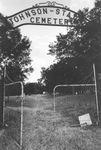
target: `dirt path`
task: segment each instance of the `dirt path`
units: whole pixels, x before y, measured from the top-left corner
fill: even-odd
[[[30,110],[34,112],[35,112],[35,115],[38,111],[42,110],[41,111],[45,110],[43,111],[48,110],[53,110],[54,109],[53,102],[53,96],[49,95],[31,95],[33,96],[28,96],[25,98],[24,109],[25,110]]]
[[[58,110],[54,115],[53,106],[53,97],[50,95],[34,95],[30,96],[27,96],[25,100],[24,109],[24,123],[23,142],[23,146],[24,150],[80,150],[101,150],[101,129],[93,127],[86,130],[79,127],[70,127],[70,118],[74,119],[72,118],[74,117],[67,116],[69,115],[63,117],[61,113]],[[73,109],[71,109],[72,116],[74,112]],[[69,109],[64,105],[65,110]],[[69,113],[70,111],[70,110],[68,111]]]

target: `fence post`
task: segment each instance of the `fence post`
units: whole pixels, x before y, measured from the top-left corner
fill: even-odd
[[[96,76],[96,80],[97,92],[98,100],[98,104],[99,118],[99,123],[101,123],[101,68],[100,63],[96,62],[95,64]]]
[[[4,92],[4,84],[3,75],[3,71],[1,67],[0,68],[0,129],[4,128],[3,127],[3,106]]]
[[[98,121],[97,119],[98,123],[100,122],[99,115],[99,108],[98,95],[98,91],[97,80],[96,73],[95,64],[93,62],[93,66],[94,76],[95,88],[96,101],[96,105],[97,113],[97,117]]]

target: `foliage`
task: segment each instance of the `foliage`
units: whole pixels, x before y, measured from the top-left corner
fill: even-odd
[[[78,11],[79,16],[75,15],[74,16],[73,20],[72,18],[73,25],[77,26],[73,28],[68,28],[67,30],[67,34],[65,35],[59,34],[61,35],[57,36],[57,41],[54,42],[54,45],[53,43],[49,45],[49,54],[54,55],[55,55],[56,59],[60,60],[69,57],[87,57],[92,60],[90,61],[95,61],[96,57],[97,56],[101,53],[100,48],[101,50],[101,44],[100,46],[101,40],[101,29],[99,20],[100,16],[100,10],[93,8],[89,13],[88,9],[84,9],[83,11],[79,10],[81,11]]]
[[[34,94],[42,94],[44,90],[44,86],[42,84],[38,83],[27,83],[26,85],[25,83],[24,90],[24,91],[26,95],[29,94],[29,95]]]
[[[42,96],[43,95],[32,96],[26,97],[26,100],[24,104],[26,107],[25,106],[24,117],[24,125],[23,142],[24,140],[23,145],[25,149],[26,150],[32,150],[30,149],[37,150],[88,150],[100,150],[101,148],[101,128],[95,125],[83,127],[81,128],[78,120],[78,116],[88,113],[90,113],[90,115],[92,122],[96,121],[96,112],[95,99],[94,95],[82,95],[84,96],[79,95],[73,96],[75,95],[69,96],[57,96],[55,100],[56,111],[54,114],[53,107],[54,101],[53,96],[47,94]]]
[[[44,84],[46,84],[47,90],[48,92],[52,92],[54,87],[59,84],[68,84],[85,83],[93,83],[93,76],[92,67],[89,61],[90,60],[88,60],[84,58],[82,58],[78,59],[73,57],[71,58],[66,58],[62,60],[57,63],[52,65],[48,68],[47,69],[43,68],[42,69],[42,73],[41,71],[42,76],[41,81],[44,81]]]
[[[71,21],[74,26],[75,27],[69,28],[68,26],[67,30],[67,34],[66,35],[60,34],[56,37],[56,41],[55,41],[49,45],[49,53],[47,53],[56,57],[57,63],[52,65],[48,68],[46,69],[42,69],[42,79],[48,88],[48,90],[52,90],[53,87],[58,84],[66,84],[77,83],[81,80],[80,84],[81,83],[88,83],[88,82],[92,83],[94,81],[93,80],[92,76],[90,76],[93,70],[92,65],[93,67],[93,63],[97,64],[101,63],[100,55],[101,57],[101,31],[100,14],[100,10],[98,6],[100,6],[101,1],[96,0],[94,9],[90,10],[86,8],[78,11],[78,14],[74,14],[74,17],[70,19],[72,20]],[[101,70],[101,67],[98,68]]]
[[[31,51],[30,47],[31,45],[31,41],[27,38],[29,37],[24,36],[24,37],[22,36],[19,29],[13,29],[13,28],[9,22],[4,18],[2,14],[0,14],[1,19],[0,32],[0,53],[1,51],[0,59],[0,63],[6,64],[7,68],[7,73],[11,80],[16,81],[20,80],[22,81],[28,76],[26,76],[27,74],[25,73],[29,73],[33,71],[33,68],[31,66],[31,61],[30,56],[29,56]]]

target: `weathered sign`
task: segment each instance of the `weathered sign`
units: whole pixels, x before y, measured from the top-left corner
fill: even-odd
[[[77,13],[71,10],[65,6],[61,4],[59,4],[55,2],[45,2],[47,3],[42,3],[36,4],[36,5],[31,7],[31,8],[26,9],[11,16],[8,16],[7,19],[9,21],[12,23],[13,27],[16,27],[14,28],[24,25],[29,25],[27,24],[34,25],[41,25],[58,26],[73,26],[71,18],[73,17],[74,13],[77,14]]]

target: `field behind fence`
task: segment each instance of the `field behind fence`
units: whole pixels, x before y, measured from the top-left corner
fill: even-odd
[[[20,134],[21,130],[21,100],[20,96],[8,96],[10,97],[6,97],[5,102],[5,109],[4,118],[5,122],[4,122],[7,133],[14,141],[20,148],[19,144],[20,146],[20,136],[21,132]]]
[[[84,94],[82,95],[73,95],[57,96],[55,98],[55,108],[56,112],[57,112],[61,113],[63,117],[67,117],[69,116],[72,120],[76,120],[72,122],[74,122],[73,124],[71,121],[72,126],[74,124],[79,124],[78,119],[79,116],[89,113],[92,119],[92,121],[95,125],[97,121],[96,101],[95,98],[95,94]]]
[[[90,150],[92,147],[92,150],[100,150],[99,141],[98,142],[98,149],[95,149],[95,148],[94,144],[90,141],[93,145],[94,146],[88,146],[89,144],[87,146],[87,140],[93,140],[97,139],[97,136],[94,131],[94,138],[92,129],[93,125],[95,127],[97,119],[96,111],[95,94],[71,95],[64,95],[56,96],[55,100],[56,112],[54,113],[54,95],[44,94],[42,95],[37,95],[25,96],[24,107],[24,113],[23,134],[23,150],[48,150],[46,149],[53,150],[58,150],[65,149],[67,150],[67,147],[70,147],[70,150],[76,150],[76,147],[80,147],[80,150],[84,150],[83,148],[86,147],[86,149],[85,150]],[[6,130],[8,135],[10,135],[13,140],[17,143],[20,144],[21,115],[20,107],[21,105],[21,101],[20,97],[16,96],[11,96],[10,98],[6,97],[5,118],[5,122],[7,125]],[[87,134],[86,130],[82,130],[79,123],[78,116],[82,115],[87,113],[88,113],[90,114],[93,124],[90,130],[90,127]],[[91,139],[89,139],[90,137],[92,135]],[[78,139],[75,138],[78,137]],[[99,132],[100,134],[100,129]],[[84,144],[85,141],[85,146]]]

